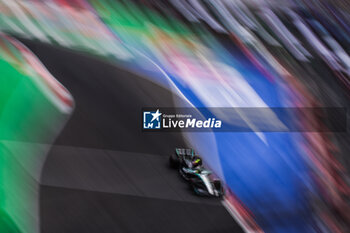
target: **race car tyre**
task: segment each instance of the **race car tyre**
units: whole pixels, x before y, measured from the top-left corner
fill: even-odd
[[[180,163],[179,159],[176,154],[172,154],[171,156],[170,154],[169,161],[170,167],[174,168],[178,168]]]
[[[222,188],[221,181],[219,180],[215,180],[214,179],[213,184],[216,190],[222,190]]]
[[[208,196],[207,192],[202,189],[199,188],[194,185],[191,185],[195,195],[198,196],[203,197]]]
[[[224,194],[224,190],[220,180],[215,180],[214,179],[213,184],[216,190],[220,193],[220,197],[222,197]]]

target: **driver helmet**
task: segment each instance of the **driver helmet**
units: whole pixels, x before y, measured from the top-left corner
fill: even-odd
[[[192,165],[193,167],[197,167],[202,165],[202,161],[200,157],[196,156],[195,156],[192,161]]]

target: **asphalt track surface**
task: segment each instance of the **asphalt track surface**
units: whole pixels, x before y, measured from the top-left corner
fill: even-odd
[[[180,99],[168,90],[153,83],[144,78],[119,68],[111,63],[86,55],[34,41],[20,40],[33,51],[48,69],[73,95],[76,106],[74,112],[49,152],[41,177],[40,200],[40,222],[41,232],[48,233],[101,233],[124,232],[133,233],[148,232],[187,233],[242,232],[242,230],[217,199],[201,198],[194,195],[187,184],[181,179],[176,171],[168,167],[168,156],[176,146],[187,146],[180,133],[141,133],[141,107],[172,107],[175,99]]]

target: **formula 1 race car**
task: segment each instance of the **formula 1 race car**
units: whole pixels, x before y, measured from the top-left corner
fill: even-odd
[[[174,168],[178,168],[181,176],[190,184],[196,194],[200,196],[205,196],[222,197],[224,193],[222,185],[220,180],[211,178],[212,172],[203,168],[202,164],[202,160],[199,156],[195,154],[193,149],[176,148],[175,153],[170,156],[169,160],[170,166]]]

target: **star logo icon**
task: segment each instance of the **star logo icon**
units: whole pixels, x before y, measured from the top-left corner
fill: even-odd
[[[153,122],[155,120],[159,121],[159,117],[163,114],[159,112],[159,110],[158,108],[156,112],[151,114],[152,116],[152,118],[151,122]]]

